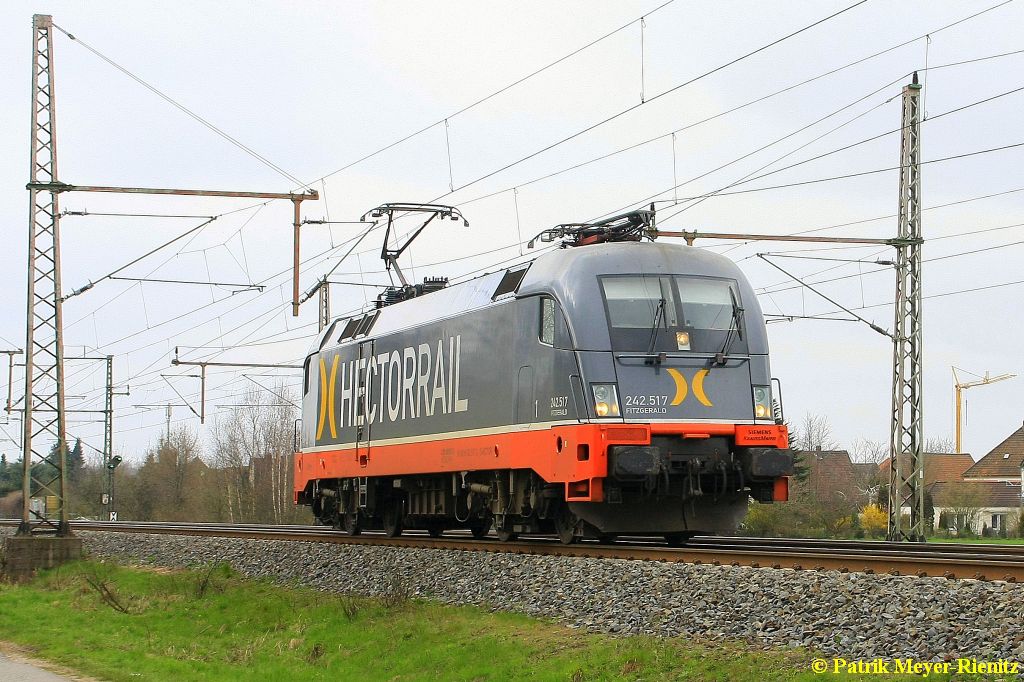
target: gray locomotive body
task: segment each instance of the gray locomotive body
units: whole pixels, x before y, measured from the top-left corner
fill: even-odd
[[[323,333],[306,361],[301,439],[295,465],[295,502],[310,504],[319,520],[357,532],[364,527],[381,527],[393,534],[412,526],[439,533],[447,528],[468,527],[479,536],[493,524],[502,539],[523,532],[557,532],[564,541],[624,534],[660,534],[675,540],[697,532],[727,532],[743,517],[750,495],[764,502],[786,498],[793,463],[784,425],[775,424],[765,325],[754,292],[738,268],[726,258],[691,247],[655,243],[615,242],[551,251],[528,263],[336,322]]]

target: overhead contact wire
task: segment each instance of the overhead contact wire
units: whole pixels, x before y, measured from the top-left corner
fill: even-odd
[[[532,72],[438,120],[431,123],[393,142],[359,158],[317,179],[319,180],[328,178],[370,159],[403,143],[425,132],[447,120],[454,118],[501,94],[542,73],[635,24],[644,17],[655,13],[671,4],[675,0],[669,0],[640,16],[634,19]]]
[[[816,21],[698,75],[657,94],[645,101],[622,110],[523,157],[459,186],[449,194],[460,191],[522,163],[617,119],[637,109],[727,68],[843,14],[867,2],[869,0],[861,0],[841,10]],[[448,195],[442,195],[432,200],[434,201]]]
[[[204,126],[216,134],[237,147],[253,158],[259,161],[288,180],[304,187],[304,183],[296,177],[201,116],[105,55],[56,24],[52,25],[71,40],[76,42],[102,60],[134,81]]]

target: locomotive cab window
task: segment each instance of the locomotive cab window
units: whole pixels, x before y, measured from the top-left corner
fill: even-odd
[[[727,280],[690,277],[677,277],[676,281],[679,289],[685,325],[699,329],[712,330],[726,330],[739,322],[734,319],[734,306],[739,306],[739,297],[734,283]]]
[[[655,326],[664,323],[672,327],[677,326],[677,313],[670,280],[666,277],[648,276],[603,277],[602,281],[611,327],[626,329],[650,329]]]
[[[703,353],[720,353],[727,340],[731,352],[747,352],[738,287],[734,280],[707,277],[667,275],[639,275],[608,275],[600,278],[613,349],[643,352],[668,352],[691,351]]]
[[[542,343],[550,345],[554,345],[555,327],[555,308],[554,299],[546,296],[541,298],[540,313],[540,325],[539,338]]]

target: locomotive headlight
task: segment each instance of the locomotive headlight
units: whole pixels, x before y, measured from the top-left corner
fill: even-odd
[[[619,403],[615,384],[593,384],[592,388],[595,406],[595,412],[598,417],[617,417],[620,413]]]
[[[753,386],[753,396],[754,416],[758,419],[765,419],[772,418],[772,407],[770,386]]]

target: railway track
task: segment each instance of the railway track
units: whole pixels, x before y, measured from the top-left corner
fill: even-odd
[[[669,548],[654,538],[629,538],[610,544],[583,542],[567,546],[550,537],[533,536],[514,542],[502,543],[493,538],[473,539],[467,532],[453,531],[439,538],[413,533],[394,538],[370,532],[354,537],[319,526],[277,526],[244,524],[73,521],[73,530],[205,536],[273,540],[300,541],[543,555],[574,556],[810,570],[833,570],[882,574],[928,576],[989,580],[1024,581],[1024,546],[939,543],[917,544],[864,541],[709,536],[693,538],[684,548]],[[0,520],[0,525],[17,526],[17,520]]]

